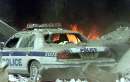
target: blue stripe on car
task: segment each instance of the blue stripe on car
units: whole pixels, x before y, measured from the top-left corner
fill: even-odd
[[[25,55],[32,56],[38,56],[51,57],[55,57],[55,53],[53,52],[37,52],[35,51],[31,52],[27,52],[15,51],[17,52],[11,51],[13,52],[8,51],[6,52],[0,52],[0,55],[5,56],[10,56],[8,55],[13,56],[27,56]]]
[[[13,52],[14,53],[10,55],[12,56],[26,56],[26,52]]]
[[[32,56],[46,56],[44,55],[48,52],[31,52],[27,55]]]
[[[9,56],[9,52],[0,52],[0,55],[5,56]]]

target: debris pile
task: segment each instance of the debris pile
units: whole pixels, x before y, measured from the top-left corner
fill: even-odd
[[[58,80],[57,78],[55,82],[89,82],[87,80],[75,79],[74,78],[67,80],[66,79],[62,80],[58,78]]]
[[[125,77],[126,76],[119,76],[119,74],[111,72],[111,70],[105,70],[96,66],[95,64],[90,64],[88,65],[87,63],[87,65],[83,67],[84,68],[79,71],[82,72],[84,77],[86,78],[82,78],[72,75],[74,74],[69,73],[71,71],[72,72],[76,75],[77,74],[79,74],[80,75],[78,71],[75,70],[79,70],[77,69],[73,70],[73,71],[69,69],[69,70],[65,71],[67,70],[64,71],[60,69],[56,70],[55,71],[54,70],[50,70],[47,72],[44,71],[44,73],[45,75],[46,72],[47,76],[44,77],[44,75],[43,76],[39,81],[28,81],[31,79],[28,77],[29,78],[25,77],[24,77],[20,75],[9,75],[9,82],[130,82],[130,79]],[[62,75],[62,73],[68,73],[70,74],[69,75],[71,76],[69,76],[65,74],[65,76]],[[54,72],[50,73],[50,71],[52,71]],[[51,75],[52,73],[53,73],[53,75]],[[58,73],[60,74],[55,74]],[[68,72],[66,71],[70,71]],[[59,70],[61,71],[58,71]],[[75,74],[74,72],[75,71]],[[48,79],[47,77],[48,76]]]
[[[111,70],[105,70],[98,67],[94,64],[89,64],[91,65],[86,65],[83,70],[84,76],[88,78],[88,82],[116,82],[116,80],[120,79],[118,78],[118,74],[116,74],[109,71]]]
[[[9,76],[9,82],[28,82],[29,78],[21,76],[22,75],[16,75],[16,76],[11,74],[7,76]]]
[[[99,79],[95,80],[95,78],[93,78],[93,81],[91,79],[80,79],[78,78],[78,79],[72,78],[72,79],[60,79],[60,78],[57,78],[56,80],[52,81],[51,79],[50,81],[38,81],[38,82],[103,82],[101,80],[99,81]],[[29,81],[29,78],[26,77],[23,77],[20,75],[15,76],[15,75],[9,75],[9,82],[35,82],[35,81]],[[122,77],[119,79],[113,82],[130,82],[130,79],[124,77]],[[111,81],[107,79],[108,81],[105,80],[104,82],[108,82],[108,81]],[[97,76],[98,77],[98,76]],[[109,77],[108,77],[109,78]],[[95,80],[95,81],[94,80]]]
[[[7,69],[8,65],[4,62],[0,62],[0,82],[8,82],[8,73]]]

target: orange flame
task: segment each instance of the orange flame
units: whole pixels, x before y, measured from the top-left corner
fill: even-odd
[[[92,27],[90,31],[86,37],[90,40],[97,40],[99,38],[100,34],[97,29],[97,26],[96,25],[92,26]],[[85,35],[88,33],[86,33],[87,31],[85,29],[81,28],[76,24],[72,24],[71,23],[70,28],[73,32],[79,32]]]
[[[97,29],[97,26],[95,24],[91,29],[88,35],[88,39],[93,40],[97,40],[99,38],[100,34]]]
[[[74,32],[79,32],[78,27],[78,25],[76,24],[72,25],[70,25],[71,30]]]
[[[79,32],[83,34],[84,32],[83,33],[82,28],[78,27],[80,26],[76,24],[72,24],[71,23],[70,28],[73,32]]]

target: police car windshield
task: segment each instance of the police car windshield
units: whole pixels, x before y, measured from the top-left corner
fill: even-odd
[[[60,44],[71,43],[76,44],[82,42],[86,42],[87,41],[84,37],[77,33],[56,33],[52,34],[48,34],[44,36],[46,44],[47,43],[53,43]]]

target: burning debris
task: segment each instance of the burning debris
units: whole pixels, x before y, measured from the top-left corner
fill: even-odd
[[[78,24],[71,24],[70,27],[73,32],[78,32],[82,33],[84,32],[80,29],[82,28],[79,28]]]
[[[88,35],[88,39],[92,40],[96,40],[99,39],[100,35],[100,32],[98,32],[97,27],[95,24],[94,27],[93,25]]]

